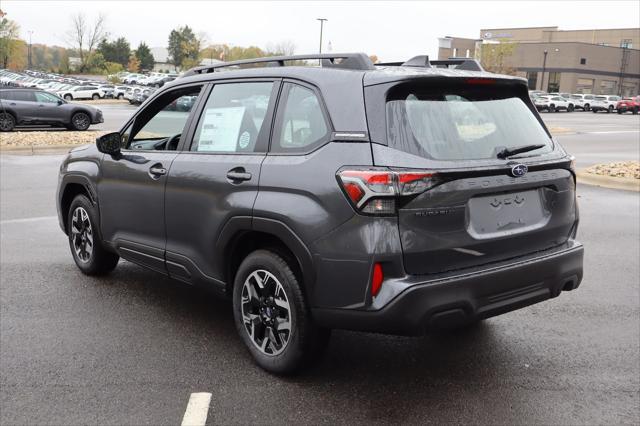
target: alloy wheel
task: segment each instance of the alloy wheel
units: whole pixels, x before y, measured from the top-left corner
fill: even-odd
[[[83,113],[78,113],[73,116],[73,124],[76,129],[84,130],[88,128],[89,126],[89,119],[87,115]]]
[[[94,244],[92,226],[87,211],[82,207],[77,207],[73,212],[71,224],[71,237],[75,254],[80,261],[86,263],[91,259]]]
[[[244,328],[255,347],[266,355],[278,355],[285,349],[291,338],[292,322],[291,308],[283,286],[273,274],[265,270],[256,270],[248,276],[243,285],[241,297],[241,311]]]
[[[5,131],[9,131],[13,129],[14,125],[14,121],[13,117],[9,114],[7,113],[3,113],[5,114],[0,114],[0,130]]]

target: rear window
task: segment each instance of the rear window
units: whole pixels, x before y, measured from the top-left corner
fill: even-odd
[[[387,99],[386,109],[387,121],[387,138],[389,146],[411,154],[438,160],[462,160],[495,158],[502,149],[537,144],[545,144],[543,148],[523,154],[522,156],[540,155],[552,151],[552,142],[540,123],[524,101],[513,93],[513,89],[493,87],[487,85],[422,88],[411,85],[397,88],[391,91]]]

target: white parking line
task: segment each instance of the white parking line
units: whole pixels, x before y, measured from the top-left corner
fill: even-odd
[[[3,224],[25,223],[41,221],[52,220],[57,219],[57,216],[45,216],[43,217],[19,218],[20,219],[9,219],[0,221],[0,224],[5,225]]]
[[[204,392],[192,393],[189,400],[181,425],[184,426],[204,426],[206,422],[207,417],[212,394]]]
[[[640,133],[640,130],[622,130],[618,131],[596,131],[586,132],[582,132],[580,133],[587,134],[606,134],[625,133]]]

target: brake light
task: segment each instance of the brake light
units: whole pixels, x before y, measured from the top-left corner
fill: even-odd
[[[436,173],[428,172],[402,171],[392,171],[386,170],[343,170],[338,173],[338,179],[349,199],[356,208],[363,213],[383,215],[396,214],[396,197],[415,195],[426,191],[441,182]]]
[[[466,79],[466,84],[495,84],[498,82],[494,79],[486,78],[470,78]]]
[[[381,288],[384,277],[382,268],[380,263],[375,263],[374,265],[371,282],[371,292],[373,297],[377,296]]]

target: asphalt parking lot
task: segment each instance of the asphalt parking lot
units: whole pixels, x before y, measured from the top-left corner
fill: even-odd
[[[57,172],[62,155],[22,157],[2,154],[0,168],[0,424],[180,424],[191,392],[212,392],[208,424],[343,423],[600,424],[637,424],[640,413],[640,202],[638,193],[578,185],[581,220],[579,238],[585,245],[585,275],[581,287],[558,298],[486,321],[480,326],[467,331],[414,338],[336,331],[321,363],[301,376],[283,379],[268,374],[255,367],[236,334],[229,303],[123,261],[111,276],[99,279],[83,277],[71,259],[66,239],[56,223],[54,198]],[[542,114],[550,125],[577,130],[555,138],[576,156],[579,168],[600,161],[640,158],[640,123],[637,116],[576,113]]]

